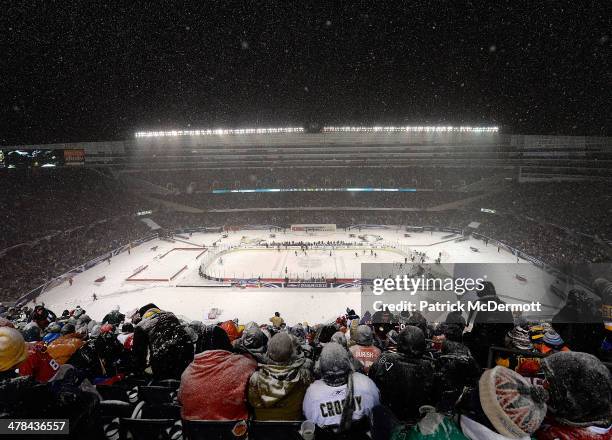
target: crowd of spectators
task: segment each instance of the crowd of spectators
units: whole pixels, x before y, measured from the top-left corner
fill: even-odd
[[[508,175],[507,171],[489,168],[400,167],[342,167],[338,166],[322,167],[298,167],[268,168],[175,170],[140,171],[127,173],[125,175],[148,181],[171,190],[177,194],[202,192],[207,193],[215,189],[282,188],[332,188],[355,187],[421,188],[452,190],[490,177]]]
[[[525,183],[506,186],[502,194],[497,194],[478,201],[481,206],[525,217],[531,217],[541,222],[554,224],[571,229],[584,234],[595,235],[612,240],[612,224],[609,220],[612,210],[612,194],[609,183],[587,182],[568,182],[564,183]]]
[[[129,182],[114,180],[106,174],[89,168],[16,170],[0,173],[0,181],[3,191],[0,200],[0,264],[7,270],[0,271],[0,299],[13,299],[79,265],[108,251],[150,234],[148,227],[134,216],[135,212],[153,210],[152,219],[168,230],[203,226],[238,227],[242,225],[262,224],[286,227],[295,223],[333,223],[341,227],[358,224],[448,227],[463,229],[473,220],[482,224],[475,232],[500,241],[546,263],[558,266],[569,263],[610,261],[609,247],[574,231],[609,236],[610,196],[605,185],[594,183],[535,184],[509,185],[493,195],[454,209],[436,212],[416,211],[394,211],[389,208],[409,208],[420,209],[473,196],[479,193],[444,190],[495,175],[492,171],[415,168],[408,169],[355,168],[229,170],[134,173],[139,177],[161,183],[168,179],[175,188],[185,188],[167,199],[217,209],[252,209],[244,212],[208,212],[193,214],[160,209],[163,202],[140,197],[136,191],[130,192]],[[206,194],[202,181],[213,187],[326,187],[357,186],[394,187],[417,186],[431,191],[395,193],[298,192],[294,193]],[[482,213],[481,207],[498,210],[497,214]],[[328,207],[328,210],[295,210],[299,208]]]
[[[0,172],[0,222],[2,226],[0,237],[0,251],[10,246],[34,240],[78,227],[86,227],[102,219],[111,218],[137,212],[148,205],[140,199],[127,191],[116,182],[92,169],[86,168],[35,168],[23,170],[9,170]]]
[[[435,191],[401,192],[279,192],[257,193],[235,193],[219,194],[201,193],[174,195],[164,197],[165,200],[176,202],[203,209],[212,209],[277,208],[288,207],[292,208],[301,207],[362,207],[426,209],[480,195],[475,192],[447,191]]]
[[[489,214],[473,209],[450,210],[437,212],[419,211],[392,211],[380,210],[365,211],[336,209],[330,210],[262,211],[210,212],[201,214],[181,213],[170,211],[158,211],[155,216],[159,224],[169,229],[178,229],[208,225],[240,226],[257,224],[262,225],[274,225],[284,227],[291,224],[310,223],[331,223],[341,227],[363,224],[376,225],[419,226],[427,226],[435,228],[454,228],[467,231],[466,226],[472,222],[480,223],[479,227],[473,231],[505,244],[547,264],[558,266],[569,264],[605,262],[610,260],[609,250],[605,245],[563,229],[524,218],[511,215]]]
[[[317,439],[392,439],[396,440],[445,439],[497,440],[534,438],[540,440],[608,440],[612,433],[612,377],[606,364],[612,356],[612,326],[602,320],[585,325],[542,322],[531,322],[505,311],[480,311],[466,318],[452,311],[441,324],[429,323],[419,312],[394,314],[388,312],[364,313],[361,317],[348,308],[333,323],[286,323],[278,312],[264,323],[231,321],[186,321],[152,303],[122,314],[118,305],[97,322],[80,307],[57,314],[43,306],[0,309],[0,413],[3,418],[69,418],[72,438],[100,438],[112,428],[106,417],[113,410],[137,407],[161,419],[182,419],[185,430],[193,420],[232,421],[234,435],[240,437],[248,427],[247,421],[309,421],[315,425]],[[477,300],[502,302],[489,282]],[[162,402],[146,397],[153,389],[169,390]],[[490,347],[503,347],[496,355],[488,356]]]
[[[142,222],[130,216],[114,218],[69,232],[57,234],[52,237],[14,248],[0,256],[0,264],[3,269],[0,273],[0,301],[6,301],[13,300],[74,268],[115,249],[151,234],[150,229]]]

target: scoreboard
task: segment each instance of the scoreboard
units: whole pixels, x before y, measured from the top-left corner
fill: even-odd
[[[19,168],[47,168],[67,166],[82,166],[85,162],[85,153],[84,149],[5,149],[0,151],[0,168],[16,169]]]

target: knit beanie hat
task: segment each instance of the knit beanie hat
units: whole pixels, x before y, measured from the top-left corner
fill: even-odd
[[[540,426],[546,414],[547,409],[546,402],[546,392],[542,389],[534,387],[531,383],[514,371],[504,367],[498,366],[485,371],[479,380],[479,397],[482,408],[488,419],[498,433],[509,438],[514,439],[526,437],[534,433]]]
[[[530,351],[534,348],[530,338],[529,332],[520,326],[515,326],[507,335],[509,344],[514,348],[519,350]]]
[[[278,333],[272,337],[268,344],[267,352],[267,356],[274,362],[283,363],[287,362],[291,359],[293,352],[293,345],[291,337],[286,333],[282,332]]]
[[[334,342],[330,342],[324,346],[320,356],[319,362],[322,380],[329,386],[340,386],[347,383],[348,377],[352,370],[352,366],[348,351],[339,344]]]
[[[544,335],[543,340],[544,343],[550,346],[554,346],[554,347],[563,345],[564,341],[561,337],[556,331],[552,330],[548,330]]]
[[[151,308],[147,310],[142,316],[143,319],[147,319],[152,318],[160,314],[161,312],[161,310],[157,308]]]
[[[16,366],[22,362],[27,358],[27,347],[23,337],[17,329],[6,327],[0,327],[0,372],[6,371]]]
[[[542,369],[549,385],[551,411],[558,420],[565,424],[573,426],[587,426],[592,425],[609,426],[612,422],[611,410],[612,400],[612,378],[609,370],[601,361],[591,354],[576,352],[561,352],[550,355],[542,361]]]
[[[529,330],[530,338],[533,344],[543,343],[542,342],[542,340],[544,336],[545,331],[543,326],[539,325],[533,325],[535,326],[531,326]]]

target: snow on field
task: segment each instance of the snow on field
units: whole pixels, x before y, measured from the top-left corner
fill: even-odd
[[[70,287],[67,282],[44,293],[36,300],[59,312],[81,305],[93,319],[100,319],[115,305],[119,305],[124,312],[152,301],[163,309],[170,310],[189,319],[204,320],[211,307],[222,310],[221,320],[239,318],[242,322],[251,321],[265,322],[278,310],[290,325],[299,322],[317,323],[335,318],[349,307],[360,313],[360,289],[272,289],[213,287],[199,276],[198,269],[206,254],[197,258],[199,251],[171,251],[176,248],[211,246],[216,242],[218,246],[238,245],[262,240],[291,241],[318,241],[339,240],[360,242],[359,238],[349,238],[349,233],[342,231],[313,233],[276,233],[276,238],[270,238],[268,231],[237,231],[224,238],[218,233],[195,233],[190,237],[173,243],[161,240],[150,241],[112,258],[111,263],[104,262],[74,277],[74,284]],[[215,258],[210,269],[242,277],[254,275],[284,277],[284,268],[301,274],[350,275],[360,273],[360,264],[366,262],[403,262],[405,251],[413,250],[427,253],[430,263],[441,254],[447,270],[463,273],[468,266],[451,263],[517,263],[516,257],[505,251],[472,238],[462,242],[442,238],[449,234],[436,232],[411,233],[405,238],[404,231],[368,230],[363,247],[368,250],[334,250],[329,257],[329,251],[313,250],[301,255],[289,250],[242,250],[225,254],[221,265]],[[497,265],[497,270],[490,269],[490,279],[495,282],[499,294],[514,302],[540,300],[544,303],[556,304],[547,287],[552,280],[530,263],[522,261],[516,266]],[[187,269],[171,281],[126,281],[129,276],[148,265],[147,269],[139,273],[135,278],[169,278],[185,265]],[[374,258],[369,252],[370,247],[384,245],[388,250],[377,249],[378,258]],[[526,283],[517,280],[516,273],[530,280]],[[102,283],[94,282],[101,277],[106,277]],[[478,248],[478,252],[471,251],[470,247]],[[93,292],[98,299],[93,301]]]

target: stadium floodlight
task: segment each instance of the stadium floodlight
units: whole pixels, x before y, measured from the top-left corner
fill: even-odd
[[[499,127],[495,126],[374,126],[370,127],[358,126],[328,126],[323,128],[322,132],[443,132],[496,133],[499,131]]]
[[[500,127],[494,126],[370,126],[328,126],[323,128],[321,132],[390,132],[441,133],[448,132],[471,133],[497,133]],[[140,131],[135,133],[135,138],[168,137],[203,136],[217,135],[215,136],[232,135],[247,135],[256,134],[260,135],[271,134],[281,134],[302,133],[306,130],[301,127],[283,127],[279,128],[254,128],[232,129],[207,129],[185,130],[153,131]]]
[[[304,128],[300,127],[282,127],[278,128],[254,128],[232,129],[207,129],[185,130],[153,131],[140,131],[135,133],[135,138],[168,137],[201,136],[206,136],[215,135],[219,136],[224,135],[238,135],[261,134],[276,134],[299,133],[304,132]]]

